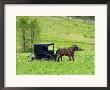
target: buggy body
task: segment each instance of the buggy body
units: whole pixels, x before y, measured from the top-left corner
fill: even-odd
[[[34,53],[35,59],[49,59],[54,57],[54,43],[50,43],[52,44],[34,44]],[[51,46],[51,50],[50,51],[49,46]]]

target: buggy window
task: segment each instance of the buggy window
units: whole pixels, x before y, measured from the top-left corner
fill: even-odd
[[[53,50],[53,45],[49,45],[51,46],[48,46],[48,50]]]

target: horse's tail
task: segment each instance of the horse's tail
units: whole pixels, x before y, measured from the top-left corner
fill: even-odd
[[[55,54],[55,59],[56,61],[58,57],[58,53],[60,50],[60,48],[58,48]]]
[[[59,48],[56,52],[56,56],[57,54],[59,50]]]
[[[58,48],[56,52],[56,56],[58,52],[59,52],[60,48]]]

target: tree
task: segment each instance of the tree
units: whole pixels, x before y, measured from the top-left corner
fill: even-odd
[[[17,41],[19,37],[20,40],[16,42],[18,43],[16,44],[20,44],[17,46],[20,46],[20,50],[18,51],[23,52],[28,52],[33,51],[32,47],[33,43],[35,43],[39,37],[40,31],[39,26],[39,22],[37,18],[37,17],[22,16],[17,16],[16,22],[17,30]]]
[[[34,42],[36,42],[39,37],[40,31],[38,18],[36,17],[32,17],[34,18],[31,18],[29,26],[30,28],[30,40],[31,44],[30,42],[31,45],[32,46]],[[31,51],[33,51],[33,48],[31,47]]]
[[[17,24],[19,25],[17,25],[21,33],[20,32],[21,36],[20,34],[21,38],[20,36],[22,48],[22,52],[26,52],[26,32],[28,29],[28,19],[25,15],[24,17],[18,17],[19,19],[18,18],[18,23]]]

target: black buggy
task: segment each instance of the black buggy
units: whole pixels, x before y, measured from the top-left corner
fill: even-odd
[[[50,43],[52,44],[36,44],[32,45],[34,46],[34,58],[31,59],[47,59],[45,60],[55,59],[56,61],[56,55],[54,53],[54,43]]]

